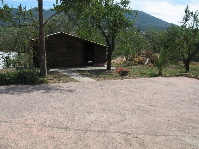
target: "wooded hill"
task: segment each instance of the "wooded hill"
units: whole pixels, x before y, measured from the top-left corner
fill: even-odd
[[[134,25],[135,25],[135,27],[139,29],[141,31],[145,31],[149,28],[154,28],[156,30],[162,29],[166,29],[168,27],[172,25],[172,24],[160,19],[153,16],[142,11],[137,11],[137,18],[133,16],[130,16],[130,18],[132,21],[136,21]],[[55,13],[55,11],[49,10],[44,10],[44,18],[47,19]],[[38,16],[38,12],[34,10],[33,9],[33,13],[34,15],[32,16],[36,17]],[[0,21],[0,25],[9,25],[7,24],[6,24]],[[17,9],[14,9],[13,11],[14,15],[17,11]]]
[[[169,23],[153,16],[146,13],[142,11],[138,11],[138,15],[137,20],[135,23],[135,27],[139,28],[141,31],[145,31],[149,28],[152,27],[157,30],[161,29],[165,29],[172,25],[172,23]],[[132,20],[135,20],[135,17],[132,17]]]

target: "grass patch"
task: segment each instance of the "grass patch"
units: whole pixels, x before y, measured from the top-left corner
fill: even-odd
[[[79,70],[73,72],[89,77],[98,81],[103,80],[113,80],[122,79],[141,78],[158,77],[158,72],[157,68],[153,67],[149,67],[141,65],[136,65],[138,66],[133,66],[123,67],[130,70],[128,76],[123,76],[125,77],[120,76],[116,71],[117,70],[108,70],[110,71],[104,70]],[[179,63],[179,65],[171,65],[167,67],[163,70],[163,77],[172,77],[178,75],[176,74],[184,73],[185,71],[185,69],[182,63]],[[199,63],[195,62],[192,62],[190,65],[190,69],[192,74],[194,75],[198,75],[199,77]],[[116,68],[118,67],[116,66],[115,66]],[[122,66],[117,66],[120,67]]]
[[[190,65],[190,73],[192,73],[194,75],[198,75],[199,77],[199,62],[192,62]]]
[[[44,78],[39,77],[39,75],[38,71],[36,72],[27,72],[24,70],[16,71],[14,67],[10,69],[0,69],[0,85],[21,84],[31,84],[52,83],[61,83],[74,82],[78,82],[77,80],[73,79],[68,76],[61,73],[57,71],[49,71],[47,76]],[[158,77],[158,72],[157,68],[153,67],[149,67],[141,65],[125,67],[123,67],[131,71],[127,74],[129,75],[123,77],[114,70],[107,70],[109,71],[102,69],[103,70],[98,69],[92,70],[78,70],[74,71],[74,72],[90,78],[94,79],[98,81],[105,80],[113,80],[124,79],[141,78]],[[167,67],[163,70],[163,77],[171,77],[185,72],[184,64],[180,63],[178,64],[180,65],[171,65]],[[190,72],[191,74],[199,76],[199,62],[192,62],[190,65]],[[34,79],[39,80],[35,82],[34,83]],[[15,79],[9,79],[13,77]],[[10,81],[12,83],[8,83]],[[7,81],[7,82],[6,84],[5,81]],[[117,66],[120,67],[122,66]],[[23,79],[26,78],[25,80]]]
[[[39,70],[32,69],[22,70],[17,70],[14,68],[11,68],[7,69],[0,69],[0,85],[9,85],[26,84],[38,84],[55,83],[61,83],[74,82],[78,82],[77,80],[70,78],[70,77],[63,74],[57,71],[49,71],[47,76],[44,78],[40,77]]]

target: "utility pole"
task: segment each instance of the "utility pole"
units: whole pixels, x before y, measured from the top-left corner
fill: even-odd
[[[47,74],[46,57],[45,42],[44,26],[43,19],[43,0],[38,0],[38,4],[39,18],[39,45],[40,61],[40,73],[42,77],[45,77]]]

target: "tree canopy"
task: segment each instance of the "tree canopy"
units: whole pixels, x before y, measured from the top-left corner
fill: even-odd
[[[68,1],[60,0],[61,3],[62,4],[56,7],[57,10],[61,10],[67,13],[74,22],[76,22],[78,28],[77,31],[79,34],[90,35],[88,34],[94,31],[99,32],[104,38],[104,40],[108,48],[107,61],[108,61],[107,65],[107,69],[109,70],[111,69],[111,65],[112,53],[114,51],[115,47],[115,41],[121,31],[127,30],[133,26],[133,21],[124,16],[127,13],[132,14],[132,10],[131,12],[129,6],[129,1],[127,0],[121,0],[118,2],[113,1],[115,0],[90,0],[74,1],[70,0]]]
[[[185,10],[185,14],[181,23],[181,26],[174,26],[170,27],[170,34],[173,36],[171,37],[174,44],[173,49],[178,51],[181,57],[186,69],[186,72],[188,72],[190,68],[189,67],[190,63],[195,55],[199,53],[199,12],[197,11],[194,12],[189,10],[189,9],[188,5]]]

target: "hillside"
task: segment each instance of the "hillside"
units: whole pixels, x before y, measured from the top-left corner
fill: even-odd
[[[151,27],[157,30],[161,29],[165,29],[170,26],[172,25],[172,24],[155,17],[142,11],[138,11],[137,14],[138,12],[138,16],[137,18],[133,17],[129,18],[133,21],[137,20],[136,21],[135,24],[134,24],[136,28],[138,28],[142,31],[146,31],[147,29]],[[54,14],[54,12],[50,10],[46,10],[45,9],[44,14],[45,19],[49,18],[50,16]]]
[[[146,13],[142,11],[138,11],[138,17],[136,23],[135,21],[135,26],[141,30],[142,31],[144,31],[148,29],[146,28],[152,27],[158,30],[161,29],[165,29],[170,26],[172,25],[172,24],[162,20]],[[132,19],[136,19],[134,18],[132,17]]]
[[[155,17],[142,11],[138,11],[137,14],[138,12],[138,18],[136,18],[132,16],[130,16],[130,18],[133,22],[134,21],[136,20],[135,25],[135,27],[139,28],[142,31],[146,31],[147,29],[147,28],[151,27],[157,30],[161,29],[165,29],[171,25],[172,25],[172,24]],[[55,12],[51,10],[44,10],[44,18],[46,19],[53,15]],[[39,14],[35,11],[33,11],[34,15],[34,17],[37,17],[38,15]],[[6,25],[6,24],[0,21],[0,25]],[[16,10],[13,11],[16,12]]]

